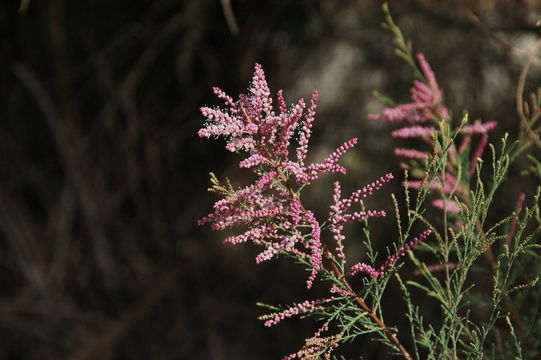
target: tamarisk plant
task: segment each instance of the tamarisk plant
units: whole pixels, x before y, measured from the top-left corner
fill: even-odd
[[[384,4],[385,27],[393,33],[398,55],[411,66],[415,78],[411,91],[412,102],[399,105],[380,95],[389,106],[370,118],[379,121],[406,124],[390,133],[395,138],[420,138],[420,148],[395,148],[395,154],[405,158],[405,206],[401,206],[395,195],[391,194],[399,235],[384,260],[372,246],[370,227],[374,218],[387,216],[384,210],[367,210],[363,200],[395,178],[390,173],[343,197],[340,182],[335,181],[328,215],[320,219],[302,200],[301,194],[323,174],[346,174],[346,168],[339,164],[339,159],[357,143],[356,137],[346,141],[321,162],[308,163],[309,145],[316,112],[318,92],[314,91],[308,105],[302,98],[288,107],[281,90],[276,95],[276,109],[262,67],[257,64],[247,93],[234,99],[217,87],[213,91],[225,104],[225,108],[202,107],[201,111],[207,121],[198,134],[201,138],[224,137],[227,150],[242,155],[239,167],[253,171],[254,183],[236,190],[228,180],[222,182],[211,172],[211,190],[223,197],[214,204],[213,212],[198,221],[199,225],[209,224],[213,231],[239,227],[240,232],[225,238],[225,243],[236,244],[250,242],[262,249],[254,260],[259,263],[281,256],[290,257],[308,270],[307,290],[319,281],[328,291],[328,297],[310,299],[286,306],[263,305],[271,312],[260,317],[266,327],[273,326],[292,316],[312,317],[320,324],[313,336],[305,340],[305,345],[284,359],[330,359],[332,351],[340,345],[367,334],[389,347],[391,353],[405,359],[533,359],[539,356],[541,325],[539,310],[541,290],[537,283],[541,275],[539,198],[541,187],[534,194],[520,193],[513,213],[494,216],[494,200],[507,178],[511,162],[537,142],[536,132],[520,132],[526,141],[518,147],[505,135],[496,147],[489,142],[489,131],[498,126],[496,121],[471,121],[465,112],[457,124],[426,58],[421,52],[415,55]],[[381,301],[384,291],[391,282],[402,290],[410,334],[409,339],[384,322]],[[349,223],[362,223],[366,262],[352,261],[343,228]],[[526,122],[522,129],[531,129],[541,115],[539,103],[535,101],[521,113]],[[417,299],[423,295],[423,302],[435,301],[440,312],[425,319]],[[400,261],[406,254],[417,269],[412,274],[399,273]],[[527,171],[541,181],[541,162],[529,154],[533,165]],[[475,286],[478,280],[493,282],[490,294]],[[361,286],[355,290],[350,284],[352,277],[360,277]],[[488,146],[491,159],[485,167],[482,158]],[[427,229],[413,235],[416,222]],[[437,209],[426,207],[427,200]]]
[[[248,94],[242,94],[235,100],[217,87],[213,92],[226,103],[227,109],[204,107],[200,110],[207,119],[206,126],[197,132],[200,137],[225,137],[226,149],[246,156],[239,163],[239,167],[253,170],[256,180],[252,185],[236,190],[229,183],[223,184],[211,173],[212,190],[225,197],[214,204],[214,212],[198,221],[199,225],[208,224],[216,231],[235,226],[244,226],[244,232],[225,238],[226,243],[236,244],[250,242],[264,249],[255,259],[257,264],[280,255],[286,255],[305,265],[310,271],[306,284],[309,290],[318,277],[327,283],[330,296],[324,299],[309,300],[283,308],[270,306],[274,313],[260,317],[266,326],[275,325],[285,318],[301,314],[312,314],[323,320],[323,324],[302,349],[286,358],[316,358],[324,353],[326,357],[341,342],[348,341],[366,332],[378,333],[384,342],[406,358],[412,358],[398,338],[394,329],[386,325],[378,312],[367,301],[367,294],[380,296],[388,277],[387,273],[399,259],[428,237],[431,231],[427,230],[399,246],[395,254],[389,256],[379,268],[375,266],[375,254],[371,256],[372,264],[358,263],[351,266],[346,259],[344,227],[347,223],[360,222],[366,223],[368,219],[387,215],[383,210],[352,209],[352,207],[393,179],[393,175],[389,173],[345,197],[342,196],[340,182],[334,182],[333,202],[326,220],[318,220],[313,212],[304,205],[301,199],[301,192],[321,175],[327,173],[346,173],[346,168],[338,164],[339,159],[358,142],[356,137],[346,141],[322,162],[307,164],[310,137],[315,115],[318,92],[314,91],[307,109],[303,98],[288,108],[281,90],[277,93],[278,113],[273,110],[273,100],[261,66],[256,64]],[[347,279],[362,271],[370,276],[365,280],[366,289],[354,292]],[[323,238],[327,232],[333,244],[328,247]],[[331,330],[336,332],[324,337]]]

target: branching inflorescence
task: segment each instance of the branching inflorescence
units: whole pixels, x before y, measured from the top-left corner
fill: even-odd
[[[475,135],[481,136],[471,157],[468,175],[472,176],[475,172],[477,163],[488,143],[488,132],[497,126],[497,121],[490,121],[483,123],[478,119],[472,124],[460,124],[453,132],[462,137],[461,144],[457,146],[453,143],[445,144],[439,148],[435,146],[435,139],[442,130],[442,126],[450,125],[450,113],[443,101],[443,95],[435,76],[423,53],[420,53],[416,56],[419,78],[414,81],[410,91],[412,102],[384,109],[378,114],[369,115],[370,119],[394,123],[404,123],[409,124],[391,132],[391,136],[395,138],[419,138],[429,145],[429,150],[435,149],[434,156],[447,156],[447,162],[444,173],[430,186],[442,193],[442,198],[434,199],[432,205],[450,212],[456,212],[460,210],[459,205],[450,197],[457,196],[461,201],[467,196],[460,184],[458,167],[457,152],[461,153],[468,149]],[[423,150],[404,148],[394,148],[394,154],[412,160],[429,160],[431,153]],[[410,180],[405,184],[411,188],[420,188],[422,181],[416,180]],[[408,164],[403,167],[410,168]]]
[[[380,113],[370,115],[370,119],[402,125],[390,134],[399,141],[422,140],[421,148],[397,147],[393,153],[408,160],[401,165],[406,169],[405,194],[407,212],[404,217],[393,193],[399,239],[385,260],[379,258],[372,245],[369,219],[387,216],[384,210],[367,210],[363,200],[395,178],[390,173],[349,194],[343,195],[340,181],[334,181],[332,200],[328,214],[322,217],[302,202],[300,193],[323,174],[334,173],[346,174],[346,168],[338,162],[357,142],[357,137],[346,141],[321,162],[308,163],[309,144],[316,112],[318,92],[314,91],[308,105],[302,98],[289,107],[281,90],[277,92],[277,111],[261,66],[256,64],[249,92],[234,99],[218,88],[213,92],[225,102],[225,109],[204,107],[200,110],[208,121],[198,133],[200,137],[225,137],[227,150],[244,155],[238,167],[253,171],[255,179],[251,185],[235,190],[227,180],[224,185],[211,173],[212,190],[224,197],[215,203],[213,212],[199,220],[199,225],[209,224],[214,231],[241,227],[240,233],[226,237],[224,241],[231,244],[250,242],[264,249],[254,258],[257,264],[281,256],[287,256],[306,266],[309,273],[305,287],[312,288],[317,279],[329,291],[326,296],[285,306],[264,305],[272,311],[259,317],[268,328],[294,316],[314,317],[322,323],[301,348],[283,359],[329,359],[334,348],[364,334],[376,334],[379,340],[405,359],[486,359],[489,352],[493,358],[508,358],[521,353],[520,342],[524,339],[534,356],[538,355],[539,343],[528,340],[529,322],[512,302],[528,303],[526,295],[514,296],[515,292],[535,287],[541,274],[541,268],[537,265],[538,276],[522,280],[524,265],[513,267],[528,255],[538,264],[539,255],[532,250],[541,248],[537,242],[541,231],[539,209],[540,185],[531,210],[525,206],[526,194],[520,194],[513,214],[487,228],[488,213],[497,190],[505,178],[512,159],[525,150],[532,140],[514,150],[506,145],[507,135],[503,138],[499,156],[487,133],[497,126],[497,121],[470,121],[466,113],[456,127],[433,71],[422,53],[415,55],[384,5],[386,20],[384,26],[394,33],[397,52],[411,66],[416,77],[410,90],[411,102],[383,109]],[[412,354],[399,339],[397,330],[385,324],[382,318],[382,298],[392,274],[396,277],[404,296],[410,326]],[[362,222],[367,262],[352,261],[345,233],[345,225]],[[419,289],[439,304],[441,317],[436,325],[423,319],[409,292],[410,286]],[[471,276],[479,267],[478,258],[486,253],[489,266],[481,274],[492,273],[493,296],[476,295]],[[407,253],[417,269],[411,274],[424,279],[422,284],[415,280],[402,281],[397,264]],[[488,183],[483,179],[481,158],[487,146],[491,149],[492,160]],[[540,116],[538,97],[533,97],[535,113],[522,126],[531,126]],[[436,220],[426,211],[424,203],[433,193],[432,204],[436,209]],[[417,220],[429,227],[415,237],[411,235]],[[541,176],[541,162],[533,158],[532,173]],[[479,322],[469,315],[481,308],[486,319]],[[363,286],[354,290],[350,283],[354,275]],[[421,255],[411,251],[422,242],[425,252]],[[538,304],[541,294],[537,289],[531,302]],[[416,199],[411,202],[409,189],[417,189]],[[505,330],[499,325],[505,317],[509,330]],[[538,229],[528,233],[527,228],[536,224]],[[437,242],[426,241],[432,233]],[[493,332],[496,343],[488,344]],[[507,233],[499,231],[508,223]]]
[[[226,140],[226,150],[245,154],[245,158],[239,162],[239,167],[251,169],[257,178],[252,185],[236,190],[229,185],[224,186],[212,175],[212,190],[221,194],[225,197],[214,204],[214,212],[199,220],[198,225],[209,223],[214,231],[236,226],[244,226],[244,232],[226,238],[225,242],[233,244],[251,242],[265,248],[256,258],[257,263],[269,260],[280,254],[288,255],[309,265],[310,273],[306,282],[307,288],[311,288],[319,273],[324,272],[336,281],[329,287],[331,291],[354,299],[381,330],[400,351],[407,353],[396,337],[366,304],[363,299],[354,293],[345,277],[353,275],[364,266],[374,271],[364,271],[376,278],[397,260],[430,234],[428,230],[400,248],[396,254],[389,257],[377,271],[367,264],[356,264],[346,273],[346,254],[344,250],[344,225],[386,215],[384,210],[365,210],[351,211],[352,206],[381,188],[386,183],[394,178],[389,173],[342,199],[340,183],[335,181],[333,200],[328,217],[325,222],[319,221],[313,211],[306,208],[301,201],[300,192],[324,173],[346,173],[346,168],[337,163],[341,157],[357,143],[357,137],[346,141],[322,162],[307,164],[308,147],[315,115],[318,92],[314,91],[307,109],[303,98],[288,108],[281,90],[277,93],[278,113],[273,110],[273,100],[261,66],[257,63],[248,94],[242,94],[235,100],[215,86],[214,93],[225,102],[226,109],[204,107],[200,110],[207,120],[205,127],[198,131],[198,136],[207,138],[223,136]],[[337,299],[331,298],[309,301],[263,318],[267,326],[273,325],[285,318],[316,308]],[[321,350],[320,355],[333,349],[340,337],[332,336],[323,341],[319,335],[299,353]],[[327,247],[323,238],[325,229],[329,231],[335,245]]]
[[[491,216],[501,219],[491,223],[487,214],[493,211],[496,195],[507,177],[511,162],[532,143],[523,128],[531,128],[541,113],[537,111],[524,117],[528,105],[521,100],[525,76],[529,63],[525,65],[517,90],[518,114],[521,120],[518,142],[508,146],[509,134],[502,137],[499,148],[494,144],[489,144],[489,132],[499,124],[495,121],[470,120],[465,112],[459,124],[454,124],[452,114],[443,100],[443,93],[430,66],[422,52],[414,55],[411,44],[391,18],[387,4],[383,4],[386,21],[383,26],[393,33],[396,53],[412,68],[415,79],[410,90],[411,102],[386,108],[379,113],[370,115],[370,119],[402,125],[390,133],[392,137],[412,143],[417,139],[422,140],[422,148],[395,147],[394,154],[408,160],[401,165],[406,170],[405,191],[407,204],[406,229],[417,219],[429,226],[437,241],[423,246],[431,256],[419,256],[410,252],[410,258],[417,268],[413,274],[422,278],[419,282],[414,280],[402,281],[400,275],[396,273],[408,309],[407,314],[417,359],[522,359],[539,357],[539,342],[532,341],[534,323],[519,304],[534,304],[536,318],[541,294],[538,287],[534,290],[540,276],[539,254],[526,249],[541,248],[539,241],[541,215],[533,221],[532,212],[538,213],[541,186],[537,186],[531,209],[525,206],[525,192],[519,195],[512,215],[501,217],[502,209],[498,208]],[[420,240],[428,234],[428,230],[418,237],[406,243],[379,268],[363,263],[356,264],[350,270],[350,274],[365,273],[378,281],[399,257],[406,253]],[[414,304],[408,288],[415,288],[439,303],[440,315],[437,326],[421,316],[418,305]],[[492,295],[477,287],[478,281],[488,279],[493,285]],[[428,212],[423,203],[433,194],[432,206],[444,211]],[[484,165],[481,159],[486,148],[490,148],[491,161]],[[539,109],[539,97],[533,95],[531,107]],[[417,196],[410,202],[410,188],[416,189]],[[396,218],[400,224],[399,206],[395,199]],[[334,289],[337,294],[347,295],[347,289]],[[533,290],[529,293],[514,294],[526,288]],[[537,164],[541,163],[530,154],[530,160]],[[538,177],[541,171],[535,170],[530,173]],[[523,234],[517,231],[521,223]],[[482,255],[486,255],[486,261],[482,261]],[[533,231],[526,231],[529,225]]]

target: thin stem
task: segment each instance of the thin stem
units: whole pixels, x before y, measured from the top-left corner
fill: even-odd
[[[389,339],[398,349],[404,358],[408,360],[413,360],[413,358],[398,338],[397,333],[393,332],[374,312],[366,303],[362,297],[355,295],[355,301],[359,306],[381,329],[384,333]],[[334,262],[330,262],[334,273],[346,288],[346,289],[353,294],[355,294],[351,286],[347,281],[343,273]]]

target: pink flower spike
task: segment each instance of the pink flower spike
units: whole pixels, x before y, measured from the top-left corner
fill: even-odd
[[[371,266],[364,263],[357,263],[350,268],[349,275],[354,275],[360,272],[366,273],[373,277],[377,279],[379,277],[380,273]]]
[[[392,180],[395,177],[391,174],[393,173],[389,173],[374,182],[363,187],[363,188],[353,192],[349,198],[340,200],[339,204],[336,205],[340,207],[341,211],[345,211],[350,208],[352,204],[359,201],[360,199],[365,198],[370,195],[375,191],[379,190],[384,184]]]
[[[270,235],[271,232],[269,226],[260,226],[262,227],[257,227],[249,229],[242,234],[234,236],[228,236],[223,242],[233,244],[237,244],[245,242],[252,240],[252,241],[256,241],[264,238]]]
[[[427,81],[432,91],[433,91],[435,103],[439,102],[441,99],[441,92],[437,83],[435,75],[427,61],[423,53],[417,53],[417,59],[421,68],[421,70]]]
[[[384,274],[386,269],[398,260],[416,247],[419,243],[425,239],[430,235],[432,231],[429,228],[422,233],[405,244],[393,255],[389,256],[383,265],[377,271],[380,275]]]
[[[225,104],[230,107],[234,107],[236,106],[234,101],[233,98],[228,95],[222,90],[218,87],[213,87],[213,91],[216,96],[221,99],[225,100]]]
[[[439,99],[434,99],[434,94],[431,88],[430,88],[425,84],[418,80],[414,80],[413,86],[410,90],[411,96],[415,103],[420,104],[426,104],[431,105],[436,104]]]
[[[394,150],[394,154],[398,156],[400,156],[412,159],[417,159],[424,160],[428,157],[428,153],[421,151],[420,151],[413,149],[399,148],[395,148]]]
[[[326,164],[330,165],[334,164],[350,149],[357,144],[358,139],[356,138],[351,138],[351,139],[345,142],[332,153],[324,162],[324,164]]]
[[[343,221],[346,222],[350,222],[350,223],[355,221],[360,222],[373,217],[384,217],[386,216],[386,212],[382,210],[378,211],[371,210],[367,211],[360,211],[350,214],[343,216]]]
[[[290,141],[302,115],[305,107],[305,103],[303,99],[300,99],[296,105],[295,104],[289,114],[279,116],[280,122],[278,135],[278,139],[274,153],[279,156],[284,158],[288,158],[288,149]]]
[[[262,175],[261,176],[257,183],[257,187],[262,188],[263,188],[268,185],[275,179],[278,177],[278,173],[275,171],[270,171],[272,172],[265,173]]]
[[[342,210],[339,204],[341,197],[341,189],[340,184],[337,180],[335,183],[334,181],[333,205],[331,205],[331,211],[329,217],[330,226],[330,230],[333,234],[333,238],[336,243],[336,247],[337,257],[344,261],[345,257],[343,243],[345,237],[342,233],[344,220],[343,222]]]
[[[415,79],[410,90],[412,102],[385,109],[379,114],[370,114],[369,119],[381,120],[389,122],[394,122],[407,121],[411,123],[429,121],[435,121],[438,117],[443,118],[448,118],[449,114],[447,108],[441,103],[442,99],[442,93],[438,85],[434,74],[423,54],[419,52],[417,59],[422,72],[427,82],[425,83]],[[419,127],[414,127],[407,131],[402,129],[393,133],[393,137],[410,137],[427,136],[426,132],[421,135],[416,131]]]
[[[320,299],[308,301],[308,300],[305,301],[280,312],[259,316],[259,320],[266,320],[263,326],[270,327],[277,324],[283,320],[290,317],[311,311],[315,310],[320,304],[326,303],[334,300],[334,297],[327,299]]]
[[[410,126],[412,127],[406,127],[395,130],[391,132],[391,136],[397,138],[405,138],[420,137],[427,138],[431,137],[436,130],[432,127]]]
[[[433,200],[432,205],[437,208],[444,210],[444,209],[448,212],[452,212],[456,213],[460,212],[460,208],[458,204],[454,201],[449,199],[445,200],[440,198],[438,199]]]
[[[317,99],[320,93],[314,89],[310,103],[310,107],[305,117],[305,121],[301,124],[301,128],[299,134],[299,145],[297,149],[297,158],[299,163],[303,164],[307,154],[308,150],[308,146],[309,140],[311,136],[311,130],[313,122],[315,118],[315,110],[317,107]]]
[[[256,63],[250,90],[255,97],[255,98],[259,100],[261,105],[261,109],[269,116],[273,115],[272,114],[272,99],[270,95],[270,91],[266,80],[264,72],[261,65]]]
[[[267,261],[271,259],[276,255],[279,253],[279,249],[273,246],[270,246],[270,247],[262,252],[256,256],[255,260],[256,264],[259,264],[265,261]]]
[[[304,168],[299,163],[290,161],[285,161],[280,164],[283,169],[287,171],[290,174],[294,176],[297,183],[308,183],[310,179]]]
[[[336,164],[340,158],[342,156],[351,148],[357,143],[357,138],[352,138],[344,143],[325,159],[323,163],[317,163],[311,164],[305,168],[305,173],[307,174],[309,182],[318,178],[319,174],[326,173],[334,173],[338,172],[346,174],[346,169],[342,166]]]
[[[474,174],[475,173],[477,164],[479,160],[482,156],[485,148],[488,143],[488,138],[489,138],[487,134],[483,134],[474,154],[473,154],[470,165],[469,174],[470,176]]]
[[[208,119],[206,128],[200,129],[198,132],[199,137],[224,136],[241,136],[244,131],[244,124],[240,120],[228,113],[220,110],[207,107],[202,107],[200,110],[203,116],[204,116]]]
[[[414,248],[419,242],[423,240],[431,234],[431,230],[426,230],[418,236],[402,246],[395,254],[388,257],[383,265],[377,270],[371,266],[364,263],[358,263],[350,268],[349,275],[354,275],[360,272],[367,273],[372,277],[376,279],[385,273],[386,268],[387,268]]]
[[[386,108],[379,114],[368,114],[369,119],[374,120],[379,120],[393,123],[394,122],[408,121],[409,122],[423,122],[431,119],[432,117],[428,114],[419,110],[426,108],[426,106],[422,104],[416,103],[407,103],[409,104],[404,104],[391,108]]]
[[[287,105],[283,94],[283,90],[278,90],[277,94],[279,109],[280,111],[280,115],[283,116],[287,115]]]
[[[305,217],[311,227],[311,234],[310,245],[311,253],[310,262],[312,266],[312,270],[310,275],[307,281],[307,288],[310,289],[315,279],[317,274],[321,268],[323,263],[322,256],[322,246],[320,237],[321,231],[319,224],[316,219],[314,215],[311,211],[307,210],[305,213]]]
[[[472,125],[466,125],[460,129],[460,133],[467,135],[478,134],[485,134],[489,131],[497,127],[498,123],[497,121],[490,121],[482,124],[480,120],[476,120]]]
[[[444,188],[441,180],[435,181],[430,184],[430,188],[435,190],[439,190],[446,194],[451,195],[451,191],[452,191],[456,182],[450,182],[451,178],[446,178],[446,183]],[[417,180],[407,180],[409,181],[403,182],[403,186],[414,189],[420,189],[424,182]],[[459,184],[455,192],[460,192],[461,188]]]
[[[250,168],[258,165],[265,162],[266,158],[263,156],[259,154],[255,154],[239,162],[239,167],[242,168]]]

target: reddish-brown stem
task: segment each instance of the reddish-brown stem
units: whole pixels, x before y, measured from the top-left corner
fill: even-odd
[[[355,295],[355,300],[361,309],[366,312],[370,319],[378,325],[384,333],[389,339],[398,349],[405,359],[409,360],[413,360],[413,358],[398,338],[397,333],[393,332],[375,313],[366,303],[362,297]],[[351,294],[355,294],[350,284],[346,280],[345,276],[335,263],[331,261],[331,265],[334,273],[346,288]]]

